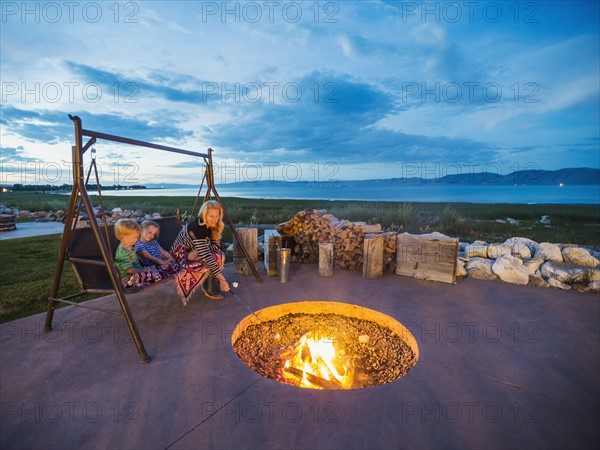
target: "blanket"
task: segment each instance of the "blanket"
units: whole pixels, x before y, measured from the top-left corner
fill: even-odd
[[[183,245],[179,245],[171,252],[179,268],[179,270],[175,276],[175,283],[178,294],[184,306],[186,306],[190,298],[200,285],[202,285],[210,273],[208,266],[203,261],[187,261],[187,251]],[[216,262],[222,267],[224,260],[220,255],[214,255]]]

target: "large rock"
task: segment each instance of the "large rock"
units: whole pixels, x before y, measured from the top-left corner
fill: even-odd
[[[563,248],[562,253],[565,262],[569,262],[580,266],[589,267],[596,267],[600,265],[600,261],[592,256],[588,251],[582,248],[576,247],[570,247],[566,248]]]
[[[529,274],[527,270],[523,265],[523,262],[518,258],[516,258],[508,254],[506,254],[496,259],[492,266],[492,271],[503,281],[514,284],[523,285],[527,285],[529,282]]]
[[[563,258],[561,250],[559,246],[552,243],[544,242],[539,244],[539,247],[534,256],[535,258],[539,258],[545,261],[555,261],[562,262]]]
[[[488,254],[487,250],[488,246],[485,244],[474,244],[476,243],[469,245],[466,247],[466,256],[469,258],[479,257],[482,258],[487,258]]]
[[[546,281],[538,274],[530,274],[529,277],[529,284],[537,287],[548,288],[550,287],[550,284]]]
[[[466,268],[469,276],[474,278],[481,279],[496,279],[497,275],[493,273],[492,268],[493,261],[485,258],[476,257],[472,259],[466,264]]]
[[[511,254],[511,247],[505,244],[493,243],[488,246],[487,251],[487,257],[491,259],[496,259],[500,257],[505,254]]]
[[[510,247],[512,255],[518,257],[530,257],[537,252],[539,245],[538,243],[530,239],[521,237],[514,237],[506,240],[504,243]]]
[[[548,278],[548,282],[551,287],[555,287],[564,290],[571,290],[571,285],[562,282],[557,279],[553,278]]]
[[[591,292],[600,292],[600,280],[596,281],[593,281],[589,283],[588,287]]]
[[[456,277],[465,277],[469,274],[468,273],[465,267],[466,263],[466,261],[460,258],[458,258],[455,273]]]
[[[550,279],[554,279],[566,284],[585,283],[589,280],[591,272],[589,268],[571,264],[570,263],[549,261],[543,264],[541,268],[542,276],[550,282]]]
[[[525,258],[521,261],[523,261],[523,265],[527,271],[530,275],[533,274],[538,271],[540,267],[544,262],[544,260],[535,257],[533,258]]]

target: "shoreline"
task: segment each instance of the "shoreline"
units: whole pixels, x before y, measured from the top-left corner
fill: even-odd
[[[276,185],[272,187],[258,186],[231,186],[226,184],[215,186],[220,198],[239,198],[268,201],[273,200],[366,202],[403,203],[465,203],[489,205],[494,204],[527,205],[547,204],[570,205],[600,205],[600,185],[569,185],[560,187],[555,185],[431,185],[424,186],[404,185],[345,186],[333,187],[314,185],[307,187],[300,187]],[[145,198],[168,197],[197,197],[198,188],[147,188],[137,189],[103,190],[101,196],[118,198],[129,197]],[[42,194],[61,196],[69,195],[71,191],[46,191]],[[91,190],[87,192],[91,196],[99,196],[95,190]],[[37,191],[29,191],[32,195]]]

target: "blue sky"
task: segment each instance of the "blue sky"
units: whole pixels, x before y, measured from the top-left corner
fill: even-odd
[[[469,2],[334,1],[224,2],[220,1],[56,2],[1,1],[1,183],[56,184],[70,181],[70,150],[74,130],[67,114],[80,115],[85,128],[202,152],[213,147],[217,183],[262,179],[311,180],[392,178],[405,176],[440,177],[450,174],[487,171],[503,174],[522,169],[553,170],[566,167],[600,167],[599,66],[599,1]],[[201,176],[200,162],[189,157],[100,141],[95,147],[103,183],[196,183]]]

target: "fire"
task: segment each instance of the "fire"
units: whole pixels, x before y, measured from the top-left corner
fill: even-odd
[[[325,337],[316,340],[310,337],[310,332],[303,335],[297,346],[291,350],[285,352],[281,355],[286,361],[282,373],[285,379],[293,380],[295,385],[300,380],[300,387],[319,389],[351,389],[353,383],[352,362],[345,357],[343,350],[336,350],[333,339]]]

